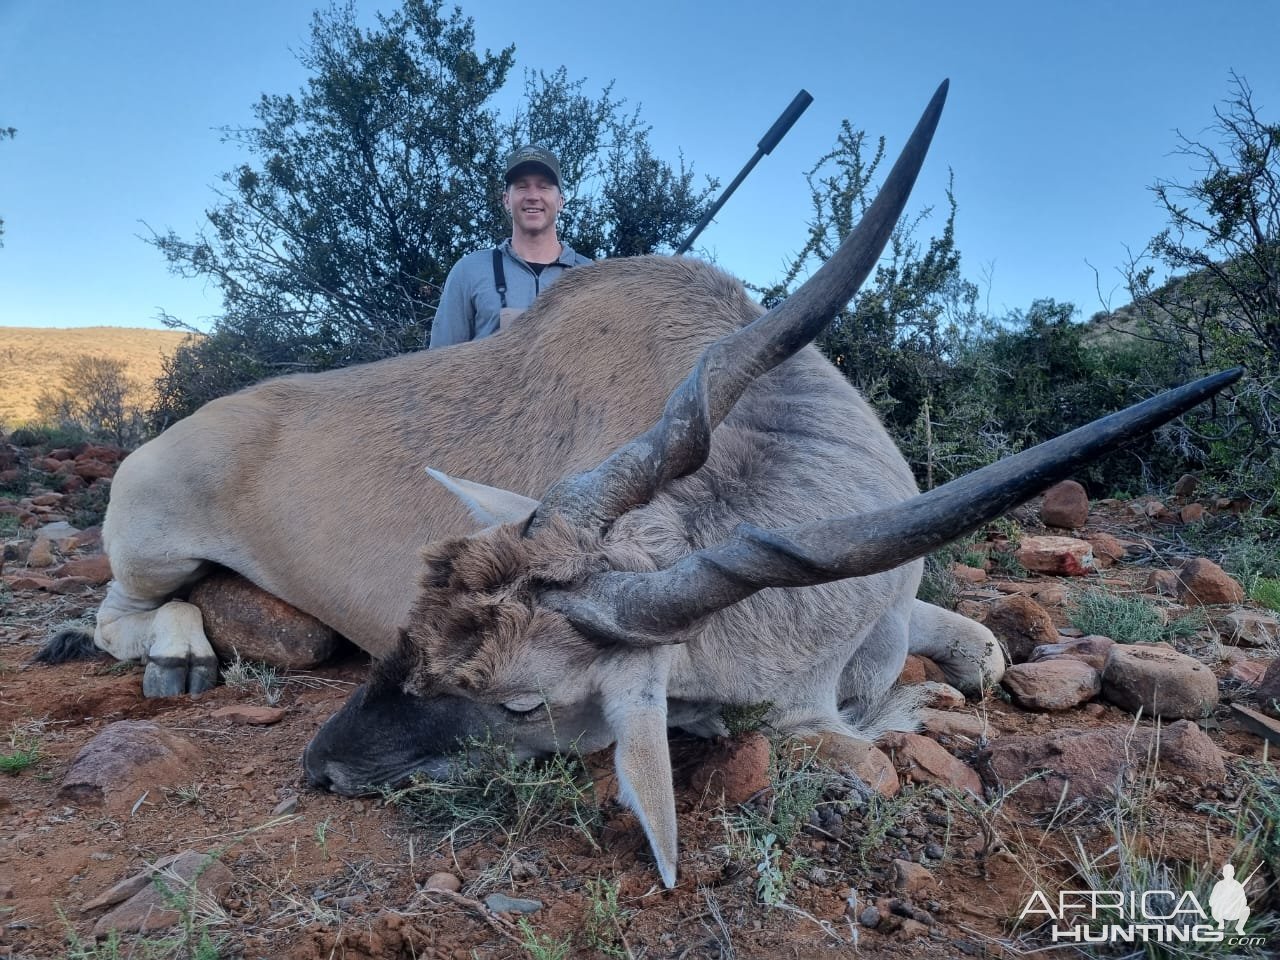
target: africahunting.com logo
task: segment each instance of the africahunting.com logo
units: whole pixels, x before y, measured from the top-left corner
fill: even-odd
[[[1267,937],[1246,935],[1245,924],[1251,914],[1244,886],[1252,876],[1236,881],[1234,866],[1225,864],[1208,897],[1208,911],[1192,890],[1062,890],[1054,901],[1037,889],[1028,899],[1019,918],[1020,923],[1048,923],[1048,932],[1054,943],[1218,943],[1228,946],[1256,946],[1265,944]]]

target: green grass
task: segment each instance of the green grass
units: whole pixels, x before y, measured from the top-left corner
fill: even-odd
[[[588,882],[587,890],[589,898],[583,921],[582,931],[586,944],[598,955],[624,960],[630,954],[623,931],[623,924],[630,918],[630,912],[620,907],[617,881],[598,878]]]
[[[526,917],[520,917],[518,925],[523,937],[521,946],[533,960],[565,960],[573,949],[573,937],[567,937],[561,940],[552,939],[549,935],[537,933]]]
[[[1166,624],[1156,609],[1141,599],[1119,596],[1100,590],[1091,590],[1078,597],[1070,613],[1071,624],[1087,634],[1107,636],[1116,642],[1125,644],[1156,643],[1194,634],[1202,625],[1202,619],[1195,615],[1186,616]]]
[[[36,723],[23,725],[14,724],[7,735],[7,749],[0,750],[0,772],[12,775],[16,774],[36,764],[42,756],[40,745],[41,724]]]
[[[1280,612],[1280,579],[1259,576],[1254,578],[1249,587],[1249,597],[1258,604],[1271,610]]]
[[[596,848],[595,832],[600,819],[591,778],[576,755],[557,754],[545,759],[516,760],[506,747],[488,741],[476,742],[453,759],[448,778],[434,780],[416,776],[406,788],[382,791],[387,802],[400,808],[421,828],[460,844],[498,834],[505,836],[507,845],[525,842],[549,829],[565,827],[579,831]]]

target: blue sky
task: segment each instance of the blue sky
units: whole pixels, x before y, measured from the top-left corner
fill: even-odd
[[[1157,176],[1188,181],[1195,172],[1176,151],[1176,130],[1199,137],[1228,93],[1231,69],[1247,78],[1264,118],[1280,116],[1280,5],[1273,2],[933,2],[727,2],[566,5],[464,0],[482,47],[516,46],[517,70],[566,68],[594,89],[616,80],[615,92],[640,105],[661,153],[673,157],[678,147],[697,169],[728,182],[750,156],[759,137],[802,86],[816,101],[772,156],[765,158],[699,241],[728,271],[766,283],[803,241],[809,201],[802,174],[833,143],[843,117],[898,149],[938,81],[951,78],[951,97],[912,206],[940,202],[950,168],[959,204],[957,236],[966,275],[982,284],[992,312],[1025,307],[1037,296],[1073,301],[1085,317],[1100,308],[1092,263],[1115,306],[1125,302],[1116,268],[1163,224],[1148,188]],[[201,326],[220,311],[215,289],[170,275],[161,256],[141,239],[150,227],[194,237],[220,174],[245,157],[220,141],[218,127],[248,124],[259,94],[294,92],[306,78],[294,54],[305,46],[314,0],[228,0],[204,5],[143,0],[107,5],[57,0],[0,0],[0,126],[18,127],[17,139],[0,142],[0,214],[6,221],[0,260],[0,325],[155,326],[161,309]],[[362,20],[393,4],[360,1]]]

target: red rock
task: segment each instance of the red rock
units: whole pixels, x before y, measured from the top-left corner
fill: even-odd
[[[127,456],[127,451],[115,444],[89,444],[75,456],[77,460],[95,460],[110,464],[117,464]]]
[[[58,791],[59,798],[67,801],[104,805],[109,813],[125,815],[145,792],[157,798],[163,788],[190,781],[203,756],[202,751],[191,742],[150,722],[123,720],[108,725],[76,755]]]
[[[923,708],[919,712],[919,718],[924,731],[943,737],[962,737],[975,741],[982,737],[993,735],[988,724],[980,715],[969,712]]]
[[[1155,755],[1157,775],[1182,777],[1196,785],[1225,781],[1227,771],[1221,754],[1211,740],[1192,721],[1184,720],[1168,725],[1158,732],[1147,727],[1082,730],[1054,730],[1049,733],[1000,738],[984,751],[979,762],[984,781],[996,789],[1017,788],[1010,797],[1015,802],[1047,810],[1055,809],[1065,800],[1095,800],[1113,797],[1118,789],[1123,791],[1151,765],[1151,757]],[[1027,780],[1028,771],[1044,771],[1043,777]]]
[[[918,897],[938,889],[938,881],[932,872],[922,865],[906,860],[896,859],[892,861],[893,883],[895,890],[909,897]]]
[[[1221,641],[1235,646],[1252,647],[1270,647],[1280,642],[1280,622],[1275,617],[1254,610],[1238,609],[1212,618],[1212,625],[1219,634]]]
[[[73,452],[70,448],[60,448],[49,451],[46,459],[57,461],[73,460],[75,456]]]
[[[1013,595],[994,602],[988,609],[984,624],[994,634],[1004,647],[1011,663],[1026,662],[1035,646],[1055,642],[1059,636],[1050,614],[1033,600],[1021,595]]]
[[[1174,485],[1172,492],[1175,497],[1186,499],[1193,496],[1198,486],[1198,478],[1191,474],[1183,474]]]
[[[986,570],[978,567],[974,567],[959,563],[954,563],[951,568],[951,573],[956,579],[966,583],[980,583],[984,582],[989,578]]]
[[[279,722],[285,715],[287,711],[283,708],[260,706],[244,704],[237,704],[216,709],[209,714],[212,719],[226,719],[241,725],[267,726]]]
[[[1199,522],[1203,519],[1205,512],[1205,508],[1200,503],[1191,503],[1183,506],[1180,510],[1178,514],[1180,521],[1184,524],[1189,524]]]
[[[1126,549],[1123,542],[1108,533],[1091,533],[1085,538],[1092,548],[1096,565],[1102,568],[1109,567],[1124,559],[1126,555]]]
[[[1271,661],[1250,660],[1245,659],[1234,662],[1228,669],[1226,676],[1244,686],[1251,686],[1255,687],[1260,685]]]
[[[98,460],[82,460],[74,462],[74,474],[85,480],[93,480],[112,477],[115,471],[115,467]]]
[[[1199,558],[1188,561],[1182,565],[1177,574],[1182,587],[1179,596],[1182,602],[1191,605],[1233,604],[1244,601],[1244,592],[1240,585],[1216,564],[1207,559]]]
[[[1045,526],[1067,529],[1076,529],[1084,525],[1089,516],[1089,501],[1084,487],[1076,481],[1065,480],[1052,487],[1045,493],[1040,512],[1042,521]]]
[[[229,894],[235,878],[228,868],[213,856],[189,850],[174,859],[156,878],[164,884],[153,882],[134,895],[127,901],[98,920],[93,929],[93,937],[106,937],[112,930],[120,933],[149,932],[168,928],[182,920],[182,914],[174,909],[174,896],[193,889],[217,902],[223,902]]]
[[[445,872],[437,872],[428,877],[423,886],[424,891],[435,891],[458,892],[461,888],[461,880],[453,874]]]
[[[823,764],[833,769],[853,775],[885,798],[895,796],[900,790],[900,784],[892,763],[886,754],[871,743],[851,737],[832,734],[815,734],[797,738],[802,757],[811,752]]]
[[[966,790],[978,797],[982,796],[981,781],[974,771],[935,741],[917,734],[894,733],[883,737],[882,745],[887,748],[898,771],[909,782],[934,784]]]
[[[745,802],[756,795],[771,790],[771,781],[769,776],[770,748],[767,738],[756,731],[716,743],[691,777],[691,786],[700,794],[722,795],[726,806],[734,806]]]
[[[261,662],[288,669],[307,669],[318,665],[331,656],[337,645],[337,637],[333,630],[316,619],[262,590],[247,580],[229,572],[214,574],[199,582],[191,592],[189,601],[201,609],[206,634],[215,651],[223,660],[230,661],[238,655],[246,660]]]
[[[1085,576],[1096,572],[1096,565],[1089,542],[1072,538],[1055,536],[1023,537],[1016,555],[1018,560],[1030,571],[1067,576]]]
[[[71,559],[54,570],[50,571],[50,575],[56,578],[69,577],[81,578],[94,585],[102,585],[112,580],[112,574],[108,558],[104,554],[91,557]]]

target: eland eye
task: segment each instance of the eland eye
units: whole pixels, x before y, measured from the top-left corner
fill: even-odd
[[[509,700],[502,703],[503,710],[515,715],[529,715],[545,705],[544,699],[538,695],[528,695]]]

